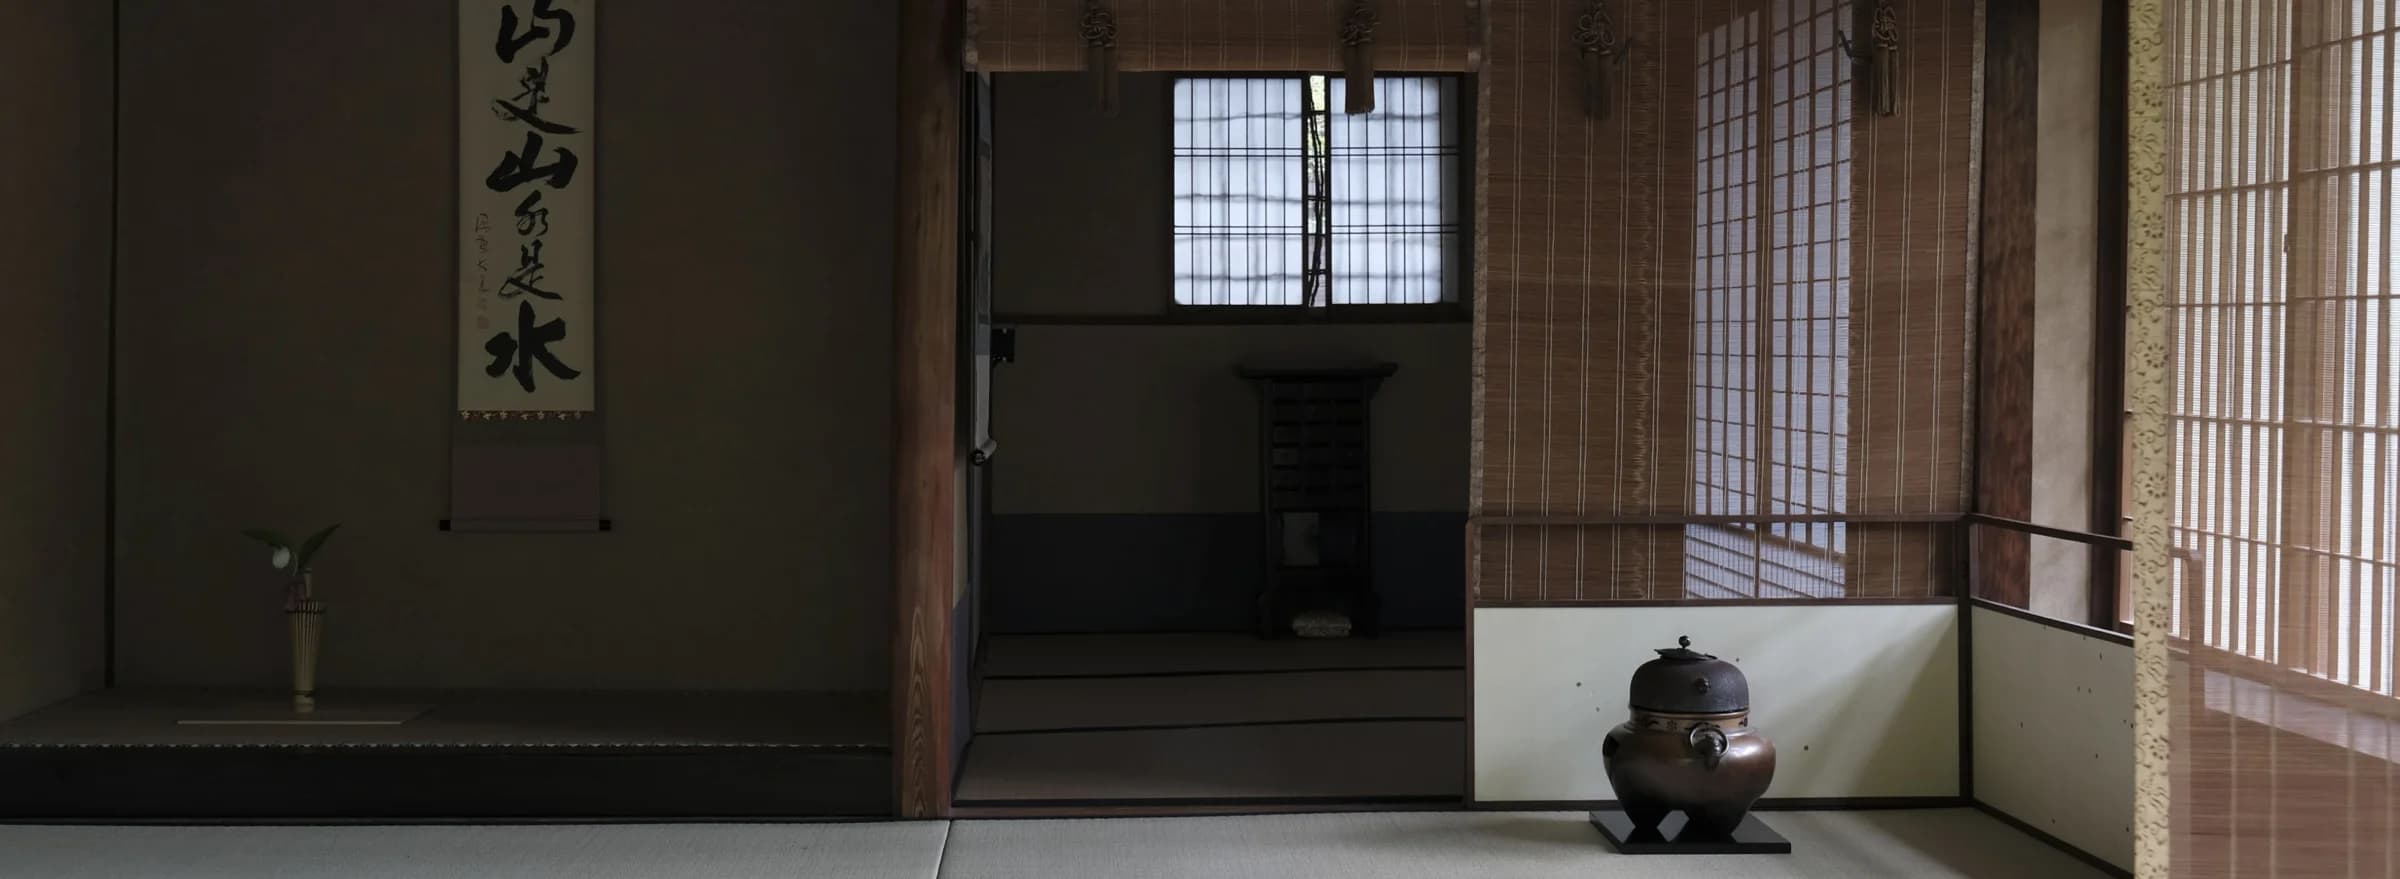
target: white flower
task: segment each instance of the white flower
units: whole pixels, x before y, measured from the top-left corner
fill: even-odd
[[[280,570],[288,567],[293,562],[293,554],[288,547],[275,547],[271,555],[271,562],[273,567]]]

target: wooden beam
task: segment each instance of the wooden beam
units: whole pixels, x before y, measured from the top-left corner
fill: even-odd
[[[895,333],[894,578],[893,681],[895,802],[901,818],[946,817],[951,804],[953,739],[951,661],[960,449],[956,431],[958,332],[958,237],[961,130],[961,0],[904,0],[898,14],[898,158],[896,196]]]

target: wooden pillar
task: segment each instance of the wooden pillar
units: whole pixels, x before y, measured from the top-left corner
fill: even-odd
[[[2006,518],[2033,521],[2034,369],[2036,314],[2036,217],[2040,4],[2028,2],[1986,6],[1985,112],[1982,177],[1977,415],[1975,511]],[[2028,535],[1993,529],[1979,535],[1978,557],[1973,560],[1977,596],[2021,608],[2031,608],[2030,560],[2033,546]]]
[[[898,163],[896,188],[894,544],[893,743],[897,812],[903,818],[938,818],[948,814],[952,784],[951,657],[960,457],[956,429],[958,334],[958,237],[962,66],[959,52],[961,0],[903,0],[898,15]]]

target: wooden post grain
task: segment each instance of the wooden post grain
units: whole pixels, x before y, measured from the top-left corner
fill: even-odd
[[[935,818],[949,813],[952,776],[951,657],[960,456],[956,433],[956,364],[958,356],[958,238],[961,81],[959,0],[905,0],[898,13],[898,99],[895,298],[894,616],[892,690],[895,800],[900,818]]]

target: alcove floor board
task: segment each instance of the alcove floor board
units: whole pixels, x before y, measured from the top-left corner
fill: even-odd
[[[986,645],[975,735],[961,764],[956,800],[961,807],[1097,804],[1393,804],[1457,801],[1463,796],[1465,681],[1462,633],[1451,631],[1404,631],[1373,638],[1263,640],[1245,633],[1169,633],[993,636]]]
[[[882,693],[367,689],[322,691],[316,714],[275,716],[261,707],[279,704],[289,696],[267,691],[119,688],[78,697],[0,724],[0,747],[153,746],[223,746],[228,745],[626,748],[761,747],[880,748],[887,746],[889,722]]]
[[[1420,799],[1459,799],[1463,794],[1463,774],[1457,755],[1463,753],[1464,722],[1441,720],[1290,724],[991,735],[975,737],[964,762],[956,800],[962,806],[1038,804],[1044,802],[1113,803],[1151,801],[1192,802],[1321,801],[1375,802]]]
[[[983,672],[986,678],[1202,674],[1242,672],[1290,672],[1345,669],[1455,669],[1464,667],[1464,636],[1459,631],[1397,631],[1370,638],[1264,640],[1245,633],[1074,634],[1062,635],[992,635],[985,648]]]
[[[1461,670],[1409,670],[1359,669],[1279,674],[1221,674],[1154,677],[1014,679],[987,680],[982,687],[975,727],[978,734],[1083,728],[1113,728],[1374,718],[1465,718],[1465,673]]]

